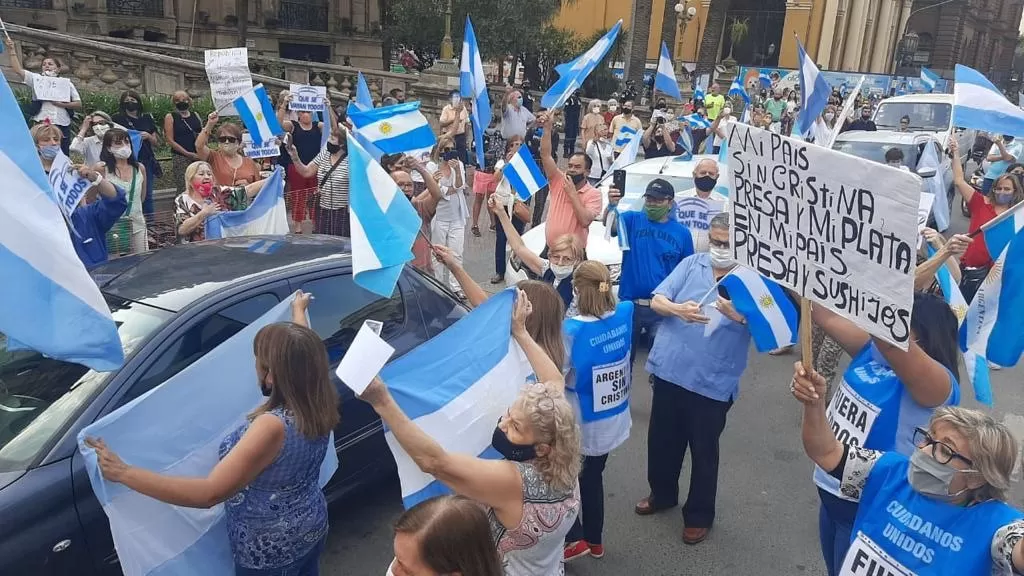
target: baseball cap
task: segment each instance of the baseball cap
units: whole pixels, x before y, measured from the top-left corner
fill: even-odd
[[[668,181],[660,178],[656,178],[647,185],[644,196],[662,200],[674,198],[675,194],[674,189]]]

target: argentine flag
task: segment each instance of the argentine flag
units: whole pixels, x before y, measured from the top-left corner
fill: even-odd
[[[142,145],[142,133],[137,130],[129,129],[127,131],[129,136],[130,144],[132,148],[132,157],[138,162],[138,156],[141,151]]]
[[[1024,228],[1024,203],[1019,203],[981,227],[987,249],[992,257],[998,258]]]
[[[463,97],[472,98],[472,124],[477,164],[481,168],[485,166],[484,151],[484,132],[491,123],[491,104],[487,87],[485,74],[472,23],[467,15],[464,37],[460,71],[460,92]]]
[[[827,106],[831,89],[823,74],[819,70],[812,59],[807,55],[801,42],[797,40],[801,95],[801,108],[793,131],[794,135],[805,137],[809,135],[812,127]]]
[[[358,72],[357,80],[356,95],[355,100],[350,100],[347,107],[348,114],[356,112],[372,110],[374,107],[372,97],[365,79],[362,72]]]
[[[533,158],[526,146],[519,146],[517,152],[505,166],[502,173],[515,191],[518,198],[524,202],[528,200],[539,190],[549,183],[541,169]]]
[[[213,239],[245,236],[268,235],[284,235],[290,232],[284,197],[284,183],[282,173],[282,167],[278,166],[269,178],[265,180],[262,188],[252,202],[245,210],[224,212],[212,215],[205,222],[205,239]]]
[[[739,97],[743,100],[745,104],[749,106],[750,102],[750,98],[743,84],[741,76],[737,76],[733,81],[728,92],[728,96],[733,97]]]
[[[410,202],[387,173],[353,137],[349,136],[348,145],[350,176],[350,210],[353,279],[356,284],[385,298],[391,297],[405,263],[414,259],[411,249],[422,223],[421,218]]]
[[[631,140],[640,138],[638,137],[639,132],[635,129],[624,125],[620,128],[619,135],[613,144],[617,147],[622,147],[628,145]]]
[[[6,80],[0,78],[0,124],[8,127],[0,132],[0,171],[5,181],[0,188],[0,269],[3,273],[0,289],[0,332],[7,336],[7,349],[33,349],[50,358],[82,364],[97,371],[110,371],[122,366],[124,359],[121,342],[108,306],[73,247],[68,221],[58,206],[57,197],[43,169],[20,108]]]
[[[683,149],[683,152],[675,157],[673,161],[688,161],[692,160],[694,150],[693,138],[691,126],[687,120],[680,128],[679,140],[677,141],[677,145]]]
[[[520,348],[510,336],[515,290],[507,289],[491,297],[465,317],[430,340],[385,367],[379,375],[401,409],[417,426],[449,452],[501,460],[500,454],[491,447],[491,438],[499,419],[514,401],[532,369]],[[452,492],[444,484],[422,471],[402,448],[390,430],[386,429],[385,436],[397,464],[404,507],[409,508],[424,500]]]
[[[695,112],[687,116],[681,118],[679,119],[684,121],[693,129],[709,129],[712,125],[711,121]]]
[[[765,353],[796,343],[798,331],[798,314],[797,309],[784,290],[777,284],[754,271],[738,265],[731,273],[722,279],[721,285],[725,287],[736,310],[746,318],[749,330],[758,352]]]
[[[726,176],[728,172],[728,142],[731,135],[732,127],[727,124],[724,128],[726,137],[722,139],[717,160],[719,172],[723,175],[718,178],[715,187],[713,191],[721,194],[727,198],[730,197],[730,183],[731,179]]]
[[[705,97],[706,86],[704,86],[699,82],[694,86],[693,100],[696,101],[698,100],[703,101]]]
[[[933,92],[936,87],[940,77],[926,67],[922,67],[920,73],[920,79],[925,89],[929,92]]]
[[[95,451],[84,443],[86,438],[100,438],[128,464],[161,474],[188,477],[206,477],[219,461],[218,450],[222,440],[246,420],[246,415],[265,401],[259,389],[253,353],[253,341],[257,332],[269,323],[290,321],[293,296],[289,297],[262,316],[170,379],[103,417],[80,432],[77,441],[85,463],[92,489],[109,519],[110,528],[121,569],[126,576],[175,576],[185,574],[234,574],[234,563],[227,531],[224,507],[221,503],[208,510],[170,505],[133,491],[122,484],[106,481],[99,472]],[[319,485],[324,486],[339,466],[332,433],[320,468]]]
[[[655,90],[659,90],[666,95],[681,102],[682,98],[676,78],[671,58],[670,57],[667,46],[663,40],[661,47],[661,52],[654,85]]]
[[[262,84],[257,84],[253,89],[235,99],[233,104],[240,118],[251,134],[254,144],[261,144],[269,141],[283,132],[267,92]]]
[[[555,70],[559,75],[559,80],[542,96],[541,105],[550,110],[560,109],[573,93],[582,86],[583,82],[602,60],[617,38],[622,28],[622,20],[620,19],[611,30],[602,37],[589,49],[574,60],[556,66]]]
[[[954,99],[952,126],[974,129],[999,134],[1018,136],[1024,136],[1024,110],[1009,102],[997,88],[981,73],[958,63],[955,68]]]
[[[349,119],[355,127],[360,137],[384,154],[408,153],[432,148],[436,143],[436,137],[427,120],[420,111],[420,101],[414,101],[396,105],[349,113]]]

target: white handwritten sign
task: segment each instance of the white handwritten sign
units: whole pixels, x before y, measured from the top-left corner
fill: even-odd
[[[35,74],[32,88],[36,99],[41,101],[62,102],[71,102],[71,83],[69,79]]]
[[[236,48],[205,50],[205,66],[211,89],[211,95],[221,116],[237,115],[234,107],[230,105],[235,99],[253,88],[252,78],[249,70],[247,48],[240,47]]]
[[[921,180],[914,174],[737,123],[729,135],[728,175],[732,205],[732,242],[736,261],[853,321],[867,332],[904,349],[908,347],[918,231],[917,223]]]
[[[260,145],[254,144],[250,133],[246,132],[242,136],[242,144],[245,155],[251,158],[268,158],[280,156],[280,142],[276,137]]]
[[[79,205],[81,199],[92,185],[89,181],[79,175],[78,171],[73,167],[69,158],[60,151],[52,162],[48,177],[58,205],[60,209],[68,219]]]
[[[293,111],[304,111],[315,112],[324,110],[324,100],[327,95],[325,86],[318,86],[295,84],[291,84],[289,91],[292,97],[288,108]]]
[[[724,203],[713,199],[703,199],[696,196],[682,198],[676,202],[677,216],[678,221],[691,230],[707,233],[710,228],[710,221],[717,214],[723,211]]]

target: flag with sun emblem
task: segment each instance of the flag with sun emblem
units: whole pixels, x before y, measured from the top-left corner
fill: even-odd
[[[235,99],[233,104],[239,116],[250,133],[255,144],[261,144],[269,141],[284,131],[277,118],[266,90],[262,84],[258,84],[251,90]]]
[[[758,352],[763,353],[791,345],[796,343],[798,331],[798,312],[795,305],[781,286],[765,278],[755,271],[738,266],[720,282],[725,287],[736,310],[746,318],[749,330]]]
[[[419,151],[428,150],[436,144],[436,137],[427,120],[420,110],[420,102],[416,101],[362,111],[351,111],[348,116],[360,137],[360,142],[366,149],[366,142],[384,154],[406,153],[412,155]]]
[[[968,304],[959,288],[959,286],[953,279],[949,270],[945,264],[936,271],[935,277],[944,299],[957,317],[958,325],[962,325],[968,310]],[[933,257],[937,251],[930,244],[926,244],[929,258]]]

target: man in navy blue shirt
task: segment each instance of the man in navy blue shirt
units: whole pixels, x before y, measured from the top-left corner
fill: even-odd
[[[81,176],[93,183],[93,187],[84,195],[79,205],[71,215],[70,220],[74,230],[70,232],[72,243],[77,254],[87,268],[91,268],[108,260],[106,237],[107,233],[127,209],[127,200],[124,190],[104,178],[102,173],[93,170],[85,165],[78,169]],[[86,200],[94,197],[90,203]]]
[[[629,249],[623,250],[619,290],[619,299],[634,301],[633,339],[630,362],[635,358],[642,332],[646,330],[648,341],[652,342],[661,317],[650,309],[652,292],[684,258],[695,252],[690,231],[672,216],[675,192],[673,186],[664,179],[656,178],[647,185],[644,195],[643,212],[629,211],[619,212],[610,232],[614,236],[622,234]],[[612,188],[609,192],[609,210],[614,210],[622,196],[622,191]]]

